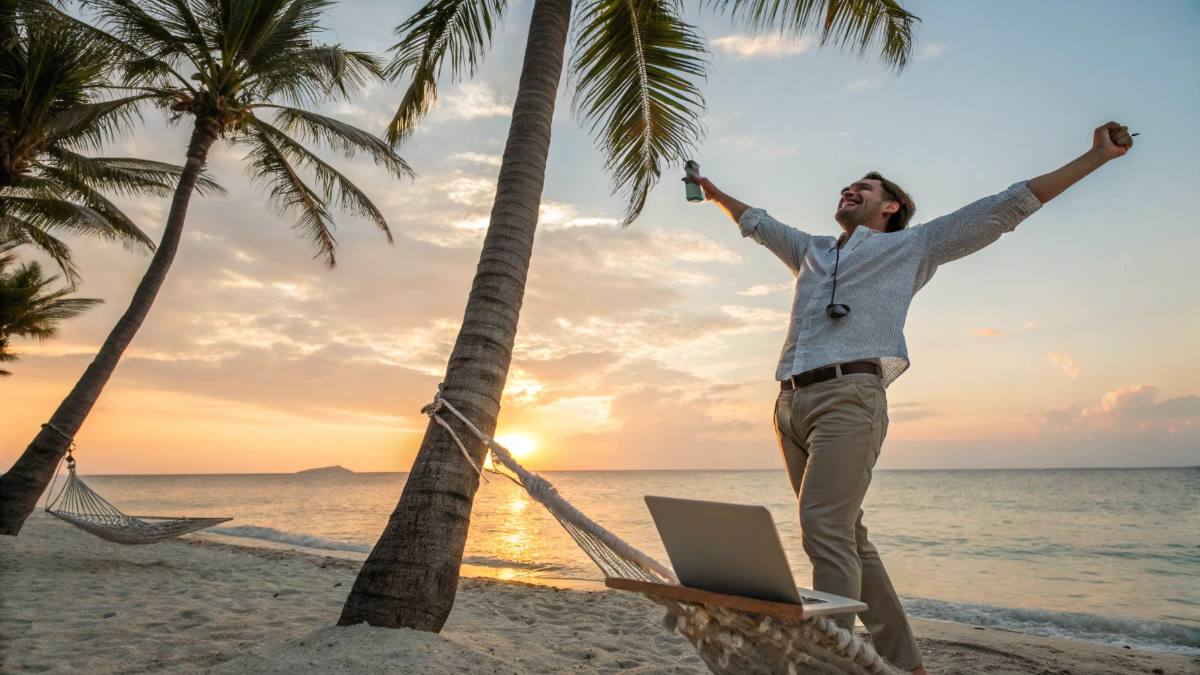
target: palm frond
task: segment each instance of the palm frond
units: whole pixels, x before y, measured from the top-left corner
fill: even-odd
[[[294,213],[296,217],[295,227],[314,243],[318,250],[317,256],[323,257],[327,267],[332,268],[336,265],[335,251],[336,240],[332,233],[333,224],[325,200],[305,183],[271,136],[256,125],[251,125],[246,132],[251,149],[248,158],[252,174],[270,185],[269,198],[280,214],[286,216]]]
[[[80,0],[81,6],[92,13],[98,23],[93,28],[96,34],[122,53],[138,55],[126,64],[125,79],[129,85],[157,87],[165,86],[165,78],[169,77],[188,90],[193,90],[188,81],[175,68],[186,62],[198,67],[211,61],[204,44],[198,44],[194,36],[188,36],[186,29],[187,20],[179,15],[174,3],[162,0]]]
[[[348,100],[351,91],[362,87],[369,82],[384,79],[384,68],[379,58],[368,53],[348,50],[338,45],[319,45],[309,48],[288,52],[273,58],[259,67],[246,86],[254,91],[257,98],[300,105],[312,104],[328,99],[333,92]]]
[[[123,211],[85,181],[79,174],[54,167],[45,167],[42,172],[55,182],[59,199],[69,197],[98,215],[112,232],[112,238],[120,242],[130,249],[136,248],[152,252],[155,248],[154,241],[141,230]]]
[[[327,0],[284,0],[270,3],[261,3],[251,11],[223,10],[212,16],[214,23],[219,23],[218,31],[224,38],[224,53],[231,55],[227,63],[240,63],[246,72],[257,76],[275,70],[281,63],[285,64],[313,47],[312,36],[320,30],[319,20],[322,14],[332,3]]]
[[[411,73],[412,80],[388,128],[387,139],[393,145],[397,145],[411,134],[420,120],[432,109],[437,97],[437,82],[445,59],[448,54],[452,78],[456,81],[475,73],[507,8],[507,0],[433,0],[395,29],[401,40],[390,49],[394,55],[387,69],[387,75],[394,80]]]
[[[205,31],[193,9],[190,0],[154,0],[144,3],[156,8],[160,25],[175,38],[174,42],[188,45],[186,52],[188,59],[196,66],[209,72],[216,72],[219,68],[211,53],[218,47],[209,43],[208,38],[210,33]]]
[[[277,110],[273,123],[281,129],[302,139],[322,143],[351,159],[360,152],[370,157],[377,166],[381,166],[398,178],[413,177],[415,173],[405,160],[398,155],[389,144],[373,134],[344,122],[302,109],[272,105],[257,106]]]
[[[45,152],[55,166],[63,170],[72,172],[92,188],[126,196],[147,196],[168,197],[172,196],[183,167],[168,163],[135,158],[91,157],[72,152],[63,148],[51,147]],[[196,190],[201,195],[226,195],[226,190],[206,174],[202,174],[197,181]]]
[[[138,104],[157,96],[151,94],[143,93],[117,99],[80,104],[63,111],[47,121],[45,127],[45,135],[47,140],[65,143],[71,146],[99,147],[114,138],[117,133],[123,130],[134,120]]]
[[[704,0],[705,5],[732,18],[753,31],[800,35],[814,28],[819,31],[821,45],[831,43],[841,48],[856,51],[861,57],[878,45],[881,59],[897,71],[904,69],[911,55],[915,25],[921,19],[906,10],[895,0],[747,0]]]
[[[119,224],[110,223],[104,214],[87,205],[74,203],[56,196],[15,196],[10,194],[4,197],[5,215],[19,219],[33,228],[45,231],[55,230],[69,232],[78,236],[90,236],[115,241],[129,241],[129,235],[121,231]],[[145,240],[145,235],[141,234],[140,238]]]
[[[47,232],[26,221],[11,214],[0,213],[0,252],[5,252],[23,244],[32,246],[51,258],[63,273],[72,289],[79,283],[80,277],[73,261],[70,249],[65,243]]]
[[[313,172],[320,186],[323,201],[327,204],[335,201],[343,209],[358,216],[366,218],[374,222],[385,235],[389,244],[393,242],[393,238],[385,218],[382,213],[362,190],[344,175],[279,129],[257,118],[253,118],[249,123],[272,142],[275,148],[290,164],[304,166]]]
[[[102,301],[98,299],[64,297],[74,290],[71,286],[56,289],[51,287],[59,280],[57,276],[45,277],[38,262],[29,262],[19,265],[13,272],[8,270],[15,260],[11,254],[0,255],[0,362],[16,361],[17,356],[8,351],[10,338],[21,337],[43,340],[56,336],[60,322],[74,317]],[[10,375],[8,371],[0,370],[0,376]],[[9,250],[4,246],[0,251]]]
[[[612,177],[614,193],[628,192],[624,224],[631,224],[640,214],[650,189],[658,181],[663,163],[683,162],[692,152],[704,131],[700,119],[705,102],[695,81],[706,77],[706,47],[693,28],[681,19],[673,0],[593,0],[579,9],[579,31],[571,66],[572,80],[577,82],[573,103],[575,114],[586,120],[604,153],[606,166]]]

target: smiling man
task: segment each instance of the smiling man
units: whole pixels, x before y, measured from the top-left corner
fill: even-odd
[[[737,223],[742,233],[768,248],[792,270],[795,280],[789,327],[775,377],[782,385],[775,410],[775,425],[788,475],[799,502],[803,546],[812,563],[814,589],[864,601],[870,608],[859,614],[879,652],[899,667],[924,674],[921,655],[887,572],[863,525],[861,507],[888,425],[885,389],[910,365],[902,329],[913,295],[931,279],[939,266],[980,250],[1014,228],[1038,208],[1105,163],[1126,153],[1133,142],[1127,128],[1111,121],[1094,130],[1091,150],[1056,171],[1025,181],[912,229],[907,227],[916,205],[904,190],[874,171],[841,190],[834,218],[844,232],[838,237],[813,235],[791,227],[723,193],[704,177],[690,178]],[[843,627],[852,628],[853,615],[839,617]]]

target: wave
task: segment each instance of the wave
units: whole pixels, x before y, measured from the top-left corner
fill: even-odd
[[[1080,640],[1195,656],[1200,654],[1200,628],[1180,624],[1118,616],[1106,616],[1077,612],[1067,612],[1025,608],[1008,608],[968,603],[959,603],[921,598],[905,598],[903,603],[908,615],[917,618],[942,620],[1046,636]]]
[[[507,559],[476,555],[464,557],[462,563],[484,567],[510,569],[543,572],[569,569],[562,565],[550,563],[542,563],[523,561],[516,561]]]
[[[371,546],[333,540],[311,535],[284,532],[270,527],[254,526],[234,526],[232,527],[217,527],[211,528],[207,531],[228,536],[248,538],[270,541],[316,549],[369,553]]]

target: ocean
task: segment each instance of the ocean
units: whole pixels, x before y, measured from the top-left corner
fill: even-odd
[[[877,471],[864,506],[864,521],[911,616],[1200,656],[1200,468],[1167,469]],[[303,547],[342,556],[364,558],[381,531],[402,490],[406,473],[304,474],[89,476],[85,481],[128,514],[230,516],[235,519],[211,531],[217,539],[247,545]],[[772,512],[799,586],[810,586],[811,570],[801,547],[795,501],[783,471],[598,471],[544,473],[565,498],[610,530],[661,561],[668,561],[641,497],[650,494],[764,505]],[[463,573],[554,585],[601,588],[602,575],[549,515],[509,480],[494,475],[476,497]]]

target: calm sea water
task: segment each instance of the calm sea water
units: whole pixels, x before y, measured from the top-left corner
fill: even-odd
[[[1200,655],[1200,469],[1142,470],[878,471],[864,506],[866,524],[911,615],[1077,639]],[[127,513],[151,515],[222,515],[236,518],[215,532],[246,544],[305,546],[363,558],[381,531],[402,489],[407,474],[293,475],[94,476],[86,480]],[[782,471],[627,471],[545,473],[567,499],[628,542],[661,560],[667,560],[642,499],[645,493],[766,505],[774,516],[799,585],[808,587],[811,571],[801,547],[795,502]],[[466,555],[467,572],[537,583],[600,584],[603,576],[541,507],[508,480],[497,477],[482,487],[476,501]]]

